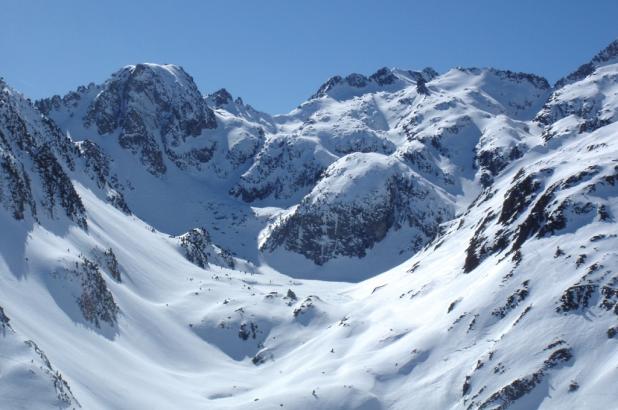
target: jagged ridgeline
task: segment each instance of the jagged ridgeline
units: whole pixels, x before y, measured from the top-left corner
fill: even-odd
[[[615,408],[618,361],[618,224],[618,44],[616,40],[585,64],[553,85],[537,75],[489,68],[456,68],[446,71],[382,68],[371,74],[335,75],[289,114],[264,114],[224,89],[203,95],[190,75],[179,66],[143,63],[123,67],[101,84],[84,85],[69,93],[32,102],[0,80],[0,408],[255,408],[400,409]]]

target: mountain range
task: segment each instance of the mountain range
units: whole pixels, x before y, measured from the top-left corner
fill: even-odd
[[[203,96],[190,75],[179,66],[144,63],[123,67],[102,84],[89,84],[67,94],[32,101],[0,80],[0,398],[7,409],[247,408],[252,409],[447,409],[614,408],[617,402],[618,344],[618,40],[553,85],[538,75],[487,68],[455,68],[440,74],[430,67],[419,70],[381,68],[371,75],[332,76],[290,114],[264,114],[224,89]]]

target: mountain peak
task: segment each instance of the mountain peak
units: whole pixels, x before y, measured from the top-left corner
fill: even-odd
[[[594,72],[598,68],[602,66],[618,62],[618,39],[616,39],[605,48],[595,55],[590,62],[581,65],[573,72],[562,78],[555,83],[555,88],[558,89],[563,87],[568,84],[581,80]]]
[[[397,79],[392,70],[386,67],[382,67],[369,77],[373,81],[382,86],[387,85],[394,83]]]
[[[612,42],[604,49],[597,54],[592,60],[593,63],[601,64],[609,61],[618,58],[618,38]]]
[[[518,72],[490,67],[457,67],[456,70],[466,73],[476,75],[488,74],[493,75],[503,80],[515,81],[520,82],[525,80],[537,88],[546,90],[551,87],[548,81],[543,77],[532,73]]]
[[[206,129],[216,128],[217,124],[214,114],[206,104],[192,77],[179,66],[142,63],[124,67],[115,73],[103,85],[100,91],[89,105],[85,119],[86,126],[95,125],[100,135],[118,132],[118,140],[121,147],[139,155],[150,172],[154,174],[163,174],[166,170],[163,152],[173,162],[182,167],[185,161],[180,156],[193,156],[193,153],[176,153],[172,147],[180,147],[188,137],[197,137]],[[208,156],[199,152],[195,161],[200,162],[205,161]]]
[[[233,97],[224,87],[206,96],[207,101],[217,108],[227,105],[233,102]]]
[[[330,78],[324,83],[320,87],[317,92],[310,97],[310,99],[316,99],[328,95],[334,96],[339,94],[336,90],[343,87],[348,87],[355,90],[364,90],[361,92],[371,92],[376,91],[382,88],[392,86],[399,81],[411,82],[415,82],[419,80],[430,81],[439,74],[432,68],[427,67],[420,71],[393,69],[386,67],[382,67],[368,77],[362,74],[352,73],[344,77],[337,75]]]
[[[132,65],[128,65],[113,73],[109,81],[117,80],[128,81],[135,83],[147,84],[156,81],[162,84],[169,89],[181,87],[189,89],[193,92],[198,90],[194,82],[193,77],[188,74],[182,67],[171,64],[139,63]]]

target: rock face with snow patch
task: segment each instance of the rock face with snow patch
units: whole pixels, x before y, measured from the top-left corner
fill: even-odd
[[[323,171],[335,157],[322,148],[316,141],[306,138],[298,138],[287,136],[281,136],[269,140],[265,147],[256,157],[255,161],[247,172],[241,176],[239,183],[230,191],[233,195],[238,196],[248,203],[268,198],[283,199],[288,199],[300,192],[306,191],[314,185]]]
[[[212,243],[210,236],[204,228],[195,228],[179,237],[179,242],[186,258],[193,263],[202,268],[207,268],[211,263],[232,268],[234,267],[234,261],[232,255],[227,251],[218,247]]]
[[[391,86],[402,80],[390,69],[384,66],[368,77],[357,73],[350,74],[345,77],[334,76],[321,85],[317,92],[310,97],[310,99],[315,99],[327,96],[330,96],[336,99],[341,98],[347,98],[347,95],[352,95],[363,92],[371,92],[381,88]],[[421,71],[408,71],[404,74],[415,81],[419,81],[423,82],[430,81],[438,75],[436,71],[428,67]]]
[[[181,167],[196,167],[210,159],[212,155],[213,145],[207,139],[199,138],[204,130],[216,128],[217,124],[212,110],[207,106],[192,79],[181,67],[170,65],[137,64],[125,67],[116,73],[101,86],[95,97],[89,100],[87,96],[87,90],[83,90],[82,104],[86,103],[84,119],[85,128],[91,128],[102,135],[117,139],[120,146],[137,156],[150,173],[161,176],[167,169],[167,160]],[[59,103],[52,101],[39,102],[40,107],[51,107],[50,115],[54,116],[54,110]],[[69,108],[64,100],[65,106],[59,106],[57,112]]]
[[[106,284],[98,265],[87,258],[83,258],[73,271],[80,282],[81,291],[77,301],[80,309],[84,317],[87,321],[92,323],[98,328],[104,323],[114,327],[117,322],[117,317],[119,313],[119,308]]]
[[[618,119],[618,97],[616,97],[618,88],[618,73],[615,66],[618,61],[618,41],[615,41],[586,64],[573,73],[556,83],[556,88],[546,104],[536,117],[536,121],[545,127],[543,138],[548,141],[555,138],[565,137],[592,131],[614,122]]]
[[[85,210],[82,202],[75,190],[68,174],[75,165],[76,150],[72,142],[62,134],[56,125],[37,111],[24,97],[10,89],[4,82],[0,82],[0,204],[16,219],[20,220],[28,217],[35,220],[42,218],[68,218],[82,227],[86,228]]]
[[[391,229],[409,229],[407,237],[414,249],[418,249],[436,235],[438,224],[452,217],[453,209],[446,196],[398,161],[380,154],[354,154],[345,157],[331,165],[325,172],[322,179],[291,213],[275,223],[261,249],[271,251],[281,246],[290,251],[300,253],[318,264],[322,264],[338,256],[363,257],[370,248],[383,239]]]

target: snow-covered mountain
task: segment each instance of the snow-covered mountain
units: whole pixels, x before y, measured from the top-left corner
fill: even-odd
[[[618,398],[614,387],[618,374],[618,139],[618,44],[616,40],[590,61],[552,86],[536,75],[486,68],[456,68],[441,74],[428,67],[420,71],[382,68],[371,75],[333,76],[291,113],[273,116],[260,112],[223,89],[203,96],[188,73],[174,65],[140,64],[124,67],[102,83],[33,103],[0,80],[0,389],[5,407],[13,409],[82,408],[215,408],[436,409],[613,408]]]

